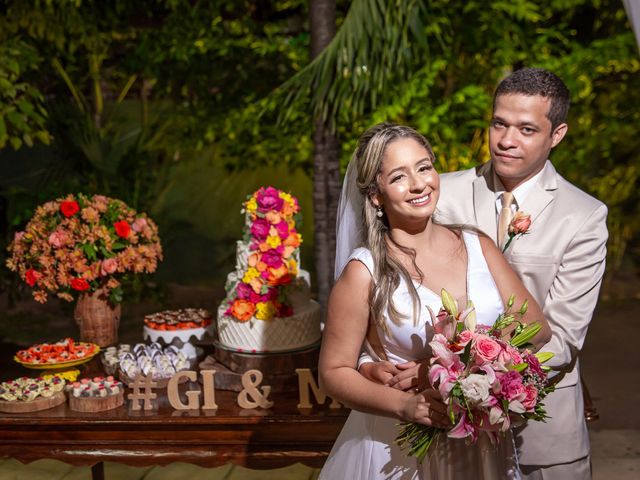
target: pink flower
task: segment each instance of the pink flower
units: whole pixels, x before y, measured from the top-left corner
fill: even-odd
[[[457,342],[458,346],[462,347],[466,347],[466,346],[474,337],[474,333],[469,330],[462,330],[464,331],[460,332],[457,338],[458,340]]]
[[[118,262],[116,258],[109,258],[101,262],[100,272],[102,276],[106,276],[112,274],[117,270],[118,266]]]
[[[529,365],[529,369],[531,373],[543,378],[546,376],[543,370],[539,361],[535,355],[529,353],[524,356],[524,361]]]
[[[261,260],[268,266],[274,268],[279,268],[282,264],[282,259],[280,255],[275,250],[271,249],[266,252],[262,255]]]
[[[428,309],[431,316],[432,323],[436,334],[440,334],[444,336],[446,340],[452,340],[455,334],[455,326],[456,322],[454,317],[448,314],[447,311],[442,308],[438,312],[437,316],[434,316],[433,311],[427,306]]]
[[[515,214],[509,225],[508,230],[509,235],[521,235],[527,233],[532,223],[530,215],[524,213],[524,212],[519,211],[515,213]]]
[[[501,393],[506,400],[523,400],[525,392],[521,375],[515,371],[509,371],[498,376],[501,388]]]
[[[484,334],[478,334],[474,343],[476,363],[482,363],[492,361],[496,359],[502,350],[502,347],[492,338]]]
[[[50,234],[48,240],[49,244],[57,248],[63,247],[67,242],[67,236],[65,232],[57,230]]]
[[[257,193],[256,199],[258,206],[258,210],[261,212],[266,212],[270,210],[274,210],[279,211],[282,209],[283,201],[280,197],[278,190],[270,186],[265,188],[260,189]]]
[[[138,218],[133,222],[131,226],[134,231],[138,233],[142,231],[146,228],[148,224],[146,219],[142,217],[141,217],[139,218]]]
[[[537,403],[538,391],[533,385],[528,384],[524,386],[525,393],[525,397],[522,401],[524,408],[528,411],[534,411],[535,407]]]
[[[253,223],[250,229],[253,236],[260,241],[266,239],[269,233],[270,225],[268,221],[261,218],[257,218]]]
[[[286,239],[289,235],[289,227],[287,223],[288,222],[282,221],[281,222],[275,225],[276,230],[278,235],[282,240]]]
[[[251,298],[250,297],[253,292],[252,288],[247,284],[242,282],[239,282],[236,287],[236,291],[238,298],[246,300]]]
[[[19,231],[14,234],[14,242],[18,243],[19,242],[21,241],[25,234],[25,232],[23,231]]]
[[[446,434],[450,438],[455,438],[460,439],[468,437],[474,435],[474,428],[472,423],[468,421],[466,414],[463,413],[461,416],[459,422]]]

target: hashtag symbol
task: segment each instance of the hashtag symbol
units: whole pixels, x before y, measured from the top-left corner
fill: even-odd
[[[152,405],[151,400],[156,399],[158,395],[151,390],[157,387],[157,383],[153,381],[152,375],[144,376],[138,375],[130,386],[132,389],[132,393],[128,394],[128,399],[132,401],[132,410],[140,410],[140,405],[139,400],[143,400],[144,404],[144,410],[152,410]]]

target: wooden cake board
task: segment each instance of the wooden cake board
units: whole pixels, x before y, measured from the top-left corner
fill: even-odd
[[[298,388],[298,377],[296,373],[296,368],[307,368],[313,371],[317,370],[319,351],[319,343],[307,348],[295,351],[279,353],[241,353],[223,349],[214,343],[215,349],[213,354],[206,357],[199,365],[200,370],[216,370],[215,377],[215,389],[227,390],[239,392],[244,388],[241,381],[243,374],[248,371],[253,369],[261,371],[263,375],[262,384],[271,386],[271,392],[296,392]]]

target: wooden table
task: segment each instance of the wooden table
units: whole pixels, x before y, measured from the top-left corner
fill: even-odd
[[[158,399],[154,401],[154,409],[149,411],[132,411],[130,400],[117,409],[95,413],[83,413],[71,411],[67,403],[48,410],[26,414],[0,414],[0,456],[15,458],[24,463],[44,458],[53,458],[75,465],[92,465],[94,478],[103,478],[102,461],[118,462],[136,466],[163,465],[179,461],[210,467],[231,463],[252,468],[276,468],[299,462],[311,467],[320,467],[326,458],[348,414],[347,409],[331,409],[326,405],[306,410],[297,409],[298,394],[272,392],[269,398],[276,403],[270,410],[241,410],[236,403],[237,393],[219,390],[215,392],[218,411],[178,411],[170,406],[163,390],[157,390]],[[200,384],[189,382],[181,388],[198,389]]]

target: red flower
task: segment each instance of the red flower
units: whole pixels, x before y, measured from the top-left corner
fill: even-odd
[[[28,269],[25,273],[25,279],[29,286],[33,287],[36,283],[38,279],[42,277],[41,273],[33,269]]]
[[[60,210],[64,216],[68,218],[76,214],[80,209],[78,203],[75,201],[70,200],[66,200],[61,202],[60,206]]]
[[[117,235],[122,238],[126,238],[130,235],[131,228],[128,222],[124,220],[122,220],[115,223],[114,222],[114,227]]]
[[[84,279],[80,278],[75,278],[70,281],[70,283],[71,287],[75,290],[80,291],[85,291],[89,289],[90,287],[89,283]]]

